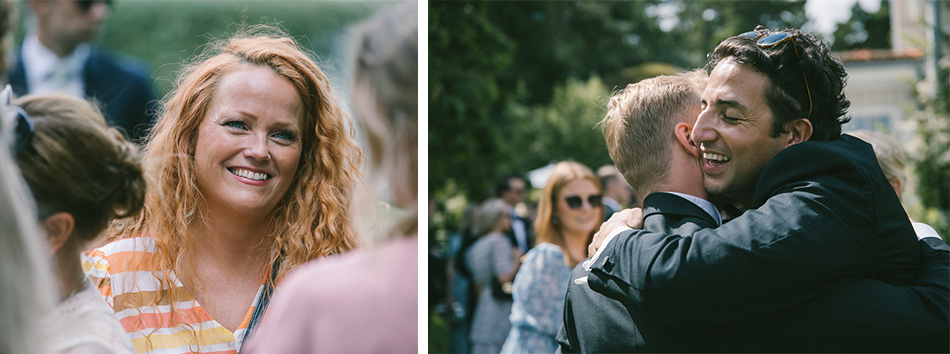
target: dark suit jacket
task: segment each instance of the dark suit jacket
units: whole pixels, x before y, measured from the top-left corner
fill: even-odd
[[[589,286],[597,292],[632,303],[669,326],[682,329],[760,324],[752,329],[771,326],[770,331],[752,336],[763,346],[756,351],[943,351],[950,349],[950,254],[918,241],[904,211],[879,168],[870,146],[854,137],[844,136],[834,141],[799,143],[780,152],[765,168],[756,187],[754,209],[715,229],[705,229],[690,233],[658,233],[640,229],[610,243],[590,272]],[[929,268],[920,271],[924,261]]]
[[[572,280],[588,276],[583,262],[573,269],[565,298],[563,324],[557,337],[563,353],[628,353],[651,352],[709,352],[724,333],[720,330],[699,332],[688,329],[676,329],[643,312],[635,302],[621,302],[593,291],[587,284],[576,284]],[[716,223],[710,215],[688,200],[670,193],[653,193],[644,200],[644,229],[658,233],[689,234],[703,228],[715,227]],[[629,233],[617,237],[630,237]]]
[[[521,254],[526,254],[529,250],[535,246],[536,239],[533,230],[533,225],[531,221],[527,219],[523,218],[519,216],[513,216],[511,220],[515,222],[516,219],[521,221],[524,225],[526,234],[525,236],[526,240],[525,241],[526,248]],[[511,226],[507,232],[506,235],[509,240],[514,247],[519,248],[518,242],[514,233],[514,226]]]
[[[126,137],[141,142],[154,121],[154,117],[157,111],[157,103],[152,86],[152,81],[149,73],[142,64],[126,59],[115,58],[102,52],[97,48],[93,48],[83,69],[82,78],[84,85],[86,98],[97,103],[109,124],[122,130]],[[30,92],[26,79],[25,68],[21,52],[17,50],[15,63],[9,75],[8,81],[16,95],[23,96]]]

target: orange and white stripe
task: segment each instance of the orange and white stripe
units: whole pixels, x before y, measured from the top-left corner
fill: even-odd
[[[265,278],[261,282],[258,292],[252,305],[248,310],[239,328],[233,333],[213,319],[182,284],[172,272],[172,290],[160,284],[157,278],[162,274],[160,270],[151,269],[151,257],[156,256],[154,239],[146,236],[137,236],[116,241],[84,253],[82,261],[84,270],[113,309],[129,336],[137,353],[169,354],[190,353],[227,353],[236,354],[240,348],[247,326],[263,291]],[[165,295],[158,304],[148,303],[158,291],[164,292],[175,291],[177,301],[172,304]],[[172,325],[172,307],[176,322]]]

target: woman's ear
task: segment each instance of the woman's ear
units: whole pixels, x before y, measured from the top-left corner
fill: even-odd
[[[42,221],[41,220],[41,225],[47,237],[49,243],[51,255],[56,253],[69,239],[75,227],[75,220],[71,214],[64,212],[58,212],[51,215]]]
[[[674,133],[676,140],[681,147],[685,149],[688,153],[698,159],[699,159],[701,155],[698,147],[693,142],[690,135],[692,130],[692,126],[688,124],[683,122],[678,122],[674,127]]]
[[[807,118],[801,118],[787,123],[789,134],[786,147],[810,140],[813,132],[813,128],[810,122]]]
[[[892,177],[892,178],[888,180],[892,186],[895,192],[898,196],[900,198],[902,190],[902,184],[900,179],[896,177]]]

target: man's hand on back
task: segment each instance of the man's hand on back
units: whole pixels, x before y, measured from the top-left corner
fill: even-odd
[[[615,213],[606,221],[602,224],[599,230],[594,236],[591,243],[588,248],[589,257],[593,258],[597,250],[600,249],[605,240],[615,229],[624,227],[634,229],[641,229],[643,224],[643,210],[640,208],[632,208],[619,211]]]

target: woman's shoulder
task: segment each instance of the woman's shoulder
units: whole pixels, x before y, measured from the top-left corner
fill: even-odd
[[[120,273],[142,271],[147,271],[151,262],[146,262],[155,252],[156,247],[155,240],[147,236],[135,236],[116,240],[97,248],[81,253],[81,261],[84,272],[93,280],[97,287],[101,287],[104,280]]]
[[[347,304],[366,305],[365,298],[371,299],[380,297],[379,291],[393,292],[392,297],[405,288],[417,293],[418,255],[418,241],[416,237],[406,237],[392,240],[377,246],[353,250],[346,253],[312,261],[301,266],[289,273],[285,279],[279,283],[275,295],[275,305],[278,300],[277,296],[284,298],[294,298],[291,302],[296,304],[307,303],[322,307],[334,304],[346,306]]]
[[[473,242],[472,246],[469,247],[469,252],[473,251],[480,252],[484,252],[484,248],[485,249],[496,247],[505,243],[509,243],[503,234],[497,233],[490,233],[480,237]]]
[[[151,253],[155,251],[156,242],[152,237],[140,235],[139,236],[129,237],[116,240],[94,249],[85,252],[86,255],[93,256],[97,256],[109,258],[119,254],[136,253]]]
[[[562,248],[552,243],[544,242],[537,245],[526,253],[525,264],[534,261],[538,261],[549,262],[554,261],[563,263],[564,261]]]
[[[550,256],[563,257],[562,251],[561,247],[552,243],[547,242],[543,242],[538,244],[530,250],[528,252],[529,255],[533,253],[538,255],[545,256]]]
[[[85,346],[95,345],[102,350],[97,353],[130,353],[134,351],[125,331],[113,311],[95,288],[90,287],[69,298],[58,306],[53,314],[47,327],[51,347],[57,352],[83,352],[75,350]]]

